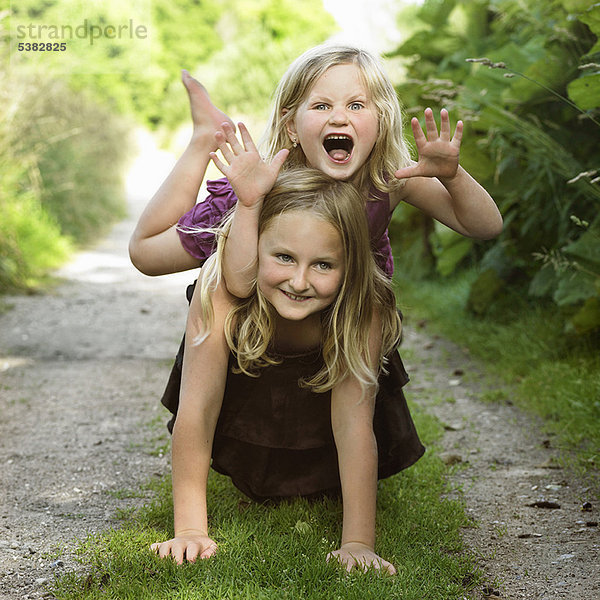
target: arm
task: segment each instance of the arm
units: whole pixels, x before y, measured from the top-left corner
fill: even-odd
[[[263,199],[273,186],[289,151],[283,149],[276,155],[271,164],[265,163],[260,156],[246,127],[240,122],[239,127],[243,145],[237,140],[233,129],[227,125],[223,127],[224,133],[218,132],[215,136],[225,162],[221,161],[213,151],[210,155],[213,161],[219,169],[228,179],[238,198],[224,251],[223,264],[223,275],[229,292],[238,297],[247,297],[251,294],[257,268],[258,222]]]
[[[188,318],[179,409],[173,433],[172,452],[172,469],[175,537],[165,542],[153,544],[152,549],[162,557],[171,556],[180,565],[186,559],[192,563],[197,557],[208,558],[216,552],[218,545],[208,536],[208,526],[206,488],[215,430],[222,403],[225,385],[229,352],[223,331],[224,320],[231,307],[231,297],[221,284],[213,293],[214,323],[209,336],[199,345],[192,343],[200,330],[198,317],[200,294],[194,292]]]
[[[375,389],[364,391],[354,377],[348,377],[332,390],[332,426],[337,450],[343,501],[343,520],[342,543],[340,549],[330,554],[327,558],[335,557],[349,571],[356,566],[365,570],[370,567],[386,570],[390,575],[396,573],[394,566],[377,555],[374,550],[375,542],[376,502],[378,462],[377,445],[373,427],[373,420],[375,401]],[[379,356],[381,345],[381,320],[376,316],[372,322],[369,346],[371,358]],[[376,361],[372,359],[372,364],[376,366]]]
[[[427,136],[425,136],[417,119],[413,118],[411,123],[419,155],[419,162],[397,171],[394,175],[400,179],[406,178],[406,185],[392,196],[392,210],[403,200],[417,207],[432,217],[465,236],[481,239],[489,239],[498,235],[502,230],[502,218],[494,201],[484,188],[459,165],[459,153],[463,127],[462,122],[458,121],[454,137],[450,138],[450,126],[448,112],[442,109],[440,133],[438,134],[432,110],[428,108],[425,112]]]
[[[213,105],[204,87],[184,70],[181,77],[189,96],[193,123],[193,134],[188,146],[166,179],[152,198],[140,217],[129,244],[129,251],[132,262],[137,269],[148,275],[158,275],[186,270],[199,266],[199,261],[188,254],[181,245],[176,229],[177,220],[195,205],[199,189],[202,183],[209,160],[209,153],[216,148],[214,135],[224,122],[230,122],[227,116]]]

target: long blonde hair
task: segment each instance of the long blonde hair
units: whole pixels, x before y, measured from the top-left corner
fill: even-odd
[[[373,185],[380,191],[387,192],[401,183],[393,177],[394,171],[410,164],[410,152],[403,133],[403,116],[395,90],[378,59],[364,50],[348,46],[335,46],[321,45],[308,50],[293,62],[281,79],[276,89],[272,111],[261,142],[262,153],[271,160],[278,151],[284,148],[290,149],[290,154],[284,165],[284,169],[307,165],[304,153],[300,146],[293,148],[286,129],[287,122],[295,119],[299,107],[307,97],[318,78],[334,65],[353,64],[360,69],[365,85],[377,110],[379,129],[378,136],[370,157],[361,170],[357,184],[360,190]]]
[[[335,180],[316,169],[303,167],[298,169],[288,169],[280,174],[274,187],[264,200],[259,220],[259,237],[274,218],[288,211],[306,211],[332,225],[340,235],[345,263],[343,279],[335,301],[321,313],[323,366],[313,377],[300,383],[316,392],[324,392],[332,388],[349,374],[355,376],[364,387],[376,384],[379,369],[373,370],[369,353],[369,335],[373,318],[377,310],[382,328],[382,343],[380,356],[374,357],[379,368],[384,368],[386,355],[394,349],[400,338],[401,323],[396,310],[395,296],[390,281],[377,267],[371,249],[364,202],[354,184]],[[264,297],[255,281],[255,289],[249,298],[239,300],[226,318],[225,333],[229,347],[236,356],[239,370],[251,376],[258,376],[261,368],[281,362],[271,346],[275,331],[275,310]],[[227,218],[218,237],[217,250],[209,259],[202,270],[199,282],[204,313],[200,316],[203,323],[211,322],[212,307],[210,303],[211,292],[219,278],[224,244],[231,221]]]

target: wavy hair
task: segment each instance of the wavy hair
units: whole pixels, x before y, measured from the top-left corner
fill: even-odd
[[[403,134],[403,115],[395,89],[378,59],[364,50],[348,46],[321,45],[308,50],[294,61],[280,80],[275,92],[272,111],[261,141],[261,150],[271,160],[280,149],[287,148],[291,151],[283,169],[308,165],[301,146],[293,147],[286,130],[287,123],[295,118],[300,105],[305,101],[317,79],[330,68],[337,65],[354,64],[359,68],[366,87],[377,110],[379,132],[368,162],[361,168],[356,185],[361,190],[372,186],[385,193],[402,183],[393,177],[394,171],[410,164],[410,151]]]
[[[385,368],[385,358],[396,346],[400,338],[401,324],[396,308],[395,296],[390,281],[377,267],[371,250],[364,201],[353,183],[334,180],[317,169],[304,167],[297,169],[288,169],[280,174],[274,187],[264,200],[259,219],[259,236],[278,216],[291,211],[309,213],[333,226],[340,235],[345,263],[344,275],[336,298],[330,306],[321,312],[323,366],[313,377],[299,383],[317,392],[324,392],[331,389],[349,374],[355,376],[364,387],[376,385],[379,370]],[[275,310],[265,298],[255,281],[253,293],[247,298],[238,300],[226,319],[225,334],[229,347],[236,356],[240,371],[251,376],[259,375],[261,368],[281,362],[272,347],[275,331]],[[202,323],[210,323],[212,311],[210,300],[211,291],[219,281],[224,244],[231,221],[231,216],[225,220],[218,237],[217,249],[202,269],[199,281],[202,297]],[[369,353],[369,337],[372,320],[377,312],[381,321],[382,343],[380,356],[376,357],[378,368],[374,371]],[[206,337],[206,332],[198,342]]]

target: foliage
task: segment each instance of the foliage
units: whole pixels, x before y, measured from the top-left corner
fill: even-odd
[[[189,119],[188,101],[178,78],[182,67],[193,71],[203,62],[216,88],[216,97],[226,110],[242,110],[252,115],[265,111],[276,81],[289,61],[310,45],[322,42],[334,24],[317,0],[299,4],[290,0],[151,0],[84,2],[80,0],[0,0],[0,49],[3,102],[0,108],[0,145],[4,195],[0,199],[0,282],[3,287],[26,287],[64,259],[73,242],[80,244],[93,240],[124,212],[123,171],[130,148],[126,138],[133,127],[131,116],[148,127],[172,129]],[[17,42],[38,43],[64,40],[67,50],[60,52],[19,52]],[[92,39],[91,26],[112,32],[121,26],[123,34],[109,39],[108,34]],[[144,35],[132,35],[140,26]]]
[[[25,53],[13,52],[13,61],[18,70],[44,68],[48,73],[64,77],[72,88],[84,91],[117,112],[132,114],[143,124],[155,128],[172,129],[188,119],[187,98],[182,92],[179,75],[183,67],[195,74],[201,64],[198,74],[224,109],[253,115],[265,108],[278,79],[289,62],[308,47],[322,42],[333,29],[333,20],[318,0],[308,0],[302,3],[285,0],[135,0],[125,3],[115,0],[91,3],[78,0],[23,0],[10,6],[13,35],[18,26],[34,24],[34,35],[39,27],[80,26],[87,23],[88,27],[123,27],[122,34],[111,40],[103,35],[95,40],[78,38],[67,31],[63,36],[67,44],[67,52]],[[143,28],[140,36],[131,34],[139,27]]]
[[[154,127],[176,123],[187,116],[185,98],[178,100],[181,91],[177,76],[182,68],[190,68],[208,57],[222,45],[216,28],[221,12],[219,0],[135,0],[125,3],[115,0],[91,3],[78,0],[23,0],[11,4],[11,29],[14,39],[19,27],[33,25],[33,35],[37,36],[40,28],[57,27],[59,39],[66,42],[66,52],[16,52],[13,45],[12,66],[20,71],[33,70],[36,74],[45,71],[45,77],[63,78],[71,88],[85,92],[114,111],[134,116],[143,124]],[[114,40],[103,35],[93,41],[89,32],[91,26],[121,28],[121,33]],[[132,33],[141,28],[139,35]],[[35,40],[29,37],[20,41]],[[61,29],[70,26],[73,30]]]
[[[115,220],[124,216],[124,178],[130,146],[128,137],[131,125],[75,92],[70,91],[61,81],[35,82],[37,94],[28,93],[34,83],[26,79],[16,84],[24,87],[19,108],[18,134],[22,144],[34,149],[36,161],[31,175],[39,180],[41,205],[59,222],[62,233],[80,244],[90,243],[102,235]]]
[[[430,234],[430,246],[438,273],[446,276],[463,264],[478,264],[482,279],[474,284],[469,306],[480,315],[510,287],[536,298],[551,298],[560,310],[566,332],[588,333],[600,327],[600,247],[598,238],[600,191],[596,174],[600,167],[600,87],[600,6],[581,0],[478,0],[471,2],[456,0],[426,0],[418,14],[418,30],[392,54],[405,57],[407,80],[397,88],[409,113],[420,113],[426,105],[449,108],[454,118],[466,121],[460,162],[493,195],[504,217],[504,232],[498,239],[488,243],[461,242],[453,233],[437,227]],[[406,211],[398,211],[396,227],[401,231],[411,229]],[[496,293],[490,294],[486,283],[492,281]]]
[[[155,501],[145,507],[120,529],[91,537],[81,547],[81,559],[89,568],[62,576],[54,585],[53,596],[62,600],[82,598],[134,598],[139,600],[159,598],[280,599],[298,600],[392,598],[407,600],[459,600],[479,584],[481,577],[473,557],[464,552],[460,534],[461,528],[468,525],[462,502],[449,498],[444,480],[445,467],[430,446],[443,434],[442,426],[432,417],[416,409],[413,413],[419,432],[430,450],[418,463],[403,473],[379,482],[377,550],[398,568],[396,577],[357,572],[348,574],[324,557],[338,546],[341,534],[342,508],[338,499],[311,500],[299,499],[274,505],[249,503],[233,486],[228,478],[211,472],[208,483],[211,533],[219,543],[219,551],[214,558],[180,566],[152,555],[148,549],[151,543],[172,536],[173,519],[170,482],[166,480],[158,487]]]
[[[0,91],[0,164],[3,180],[0,210],[0,289],[26,288],[35,285],[48,270],[57,266],[67,257],[74,243],[88,243],[124,213],[123,169],[128,151],[127,132],[129,128],[124,122],[60,82],[7,72],[4,61],[0,66],[0,75],[6,84]]]
[[[0,125],[0,169],[3,174],[3,193],[0,197],[0,290],[28,287],[32,285],[50,269],[58,266],[67,256],[71,246],[68,239],[61,235],[58,224],[41,206],[36,190],[28,179],[27,157],[16,157],[12,155],[6,143],[8,138],[3,130],[6,124],[4,119]]]
[[[294,0],[227,0],[224,4],[224,13],[220,24],[223,40],[223,48],[198,67],[198,76],[211,92],[211,96],[216,103],[232,113],[266,116],[271,97],[278,81],[289,64],[305,50],[324,41],[333,31],[334,19],[324,11],[321,0],[306,0],[301,3]]]

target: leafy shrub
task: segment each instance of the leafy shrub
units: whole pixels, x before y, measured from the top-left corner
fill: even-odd
[[[73,92],[63,82],[1,71],[0,75],[7,84],[0,92],[0,166],[3,176],[2,194],[0,200],[0,289],[25,288],[34,285],[48,270],[57,266],[67,257],[74,244],[90,243],[124,213],[123,175],[128,151],[127,125],[79,93]]]
[[[579,0],[501,0],[492,1],[426,0],[418,14],[418,31],[392,54],[405,57],[407,80],[397,88],[409,112],[420,113],[427,106],[449,108],[454,118],[465,120],[465,134],[460,161],[493,195],[504,217],[504,230],[497,240],[484,243],[465,241],[461,245],[443,228],[435,227],[430,234],[430,246],[438,274],[447,275],[466,262],[480,264],[481,281],[474,281],[469,306],[481,314],[502,297],[500,290],[510,287],[532,297],[553,299],[562,314],[566,331],[585,334],[600,328],[600,264],[598,230],[600,223],[600,188],[597,176],[600,168],[600,148],[597,143],[600,127],[600,6]],[[402,230],[402,213],[395,217]],[[491,280],[495,293],[488,293]]]

